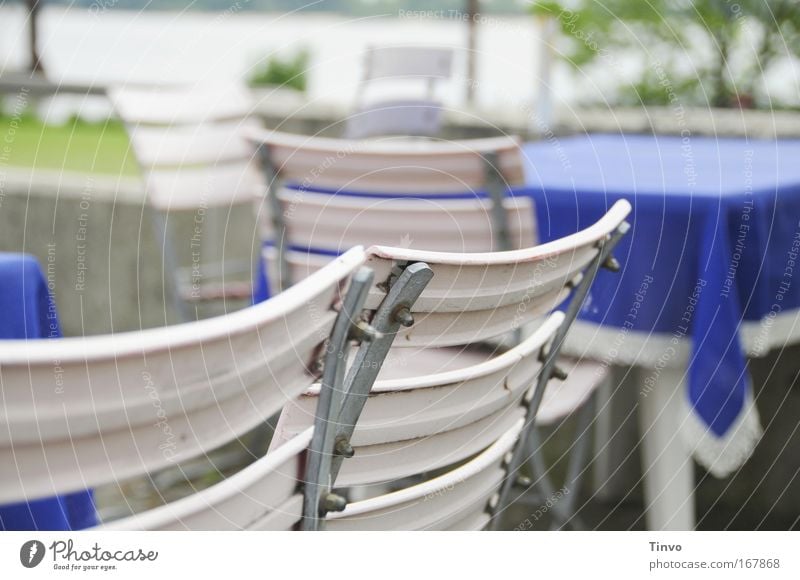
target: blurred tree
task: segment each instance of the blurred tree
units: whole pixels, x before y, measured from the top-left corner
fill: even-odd
[[[37,74],[44,74],[44,69],[42,65],[38,49],[38,15],[42,0],[26,0],[25,2],[28,12],[29,42],[29,51],[31,72]]]
[[[479,4],[478,0],[466,0],[465,11],[465,17],[467,20],[467,68],[466,101],[470,106],[474,103],[475,87],[477,83],[476,75],[477,73],[476,57],[477,45],[477,32],[476,27]]]
[[[645,68],[640,80],[622,94],[623,100],[636,100],[644,104],[664,104],[676,93],[681,99],[697,104],[701,102],[720,107],[751,106],[757,103],[769,103],[769,97],[764,86],[764,77],[771,68],[784,58],[796,58],[800,52],[800,2],[795,0],[651,0],[644,2],[625,0],[577,0],[570,2],[546,0],[533,3],[531,10],[536,14],[548,14],[557,19],[563,33],[572,39],[567,57],[577,67],[589,66],[600,56],[615,50],[626,55],[641,54]]]

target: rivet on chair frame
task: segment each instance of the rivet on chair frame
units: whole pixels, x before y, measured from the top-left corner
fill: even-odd
[[[545,362],[550,352],[551,348],[551,344],[549,341],[548,343],[542,346],[539,353],[539,361],[543,363]]]
[[[607,242],[611,239],[611,234],[607,234],[604,236],[593,245],[598,248],[602,248],[605,244]]]
[[[507,453],[506,453],[504,457],[503,462],[506,466],[510,464],[513,458],[513,453],[509,452]]]
[[[552,377],[562,381],[566,380],[568,377],[568,373],[562,368],[556,365],[552,366]]]
[[[521,488],[526,489],[530,488],[532,486],[533,482],[531,478],[527,476],[523,475],[519,475],[516,479],[514,485]]]
[[[498,493],[495,493],[491,498],[489,501],[489,505],[490,509],[495,509],[497,506],[500,498]]]
[[[571,280],[567,282],[566,287],[570,289],[574,289],[580,284],[584,277],[583,271],[578,273]]]
[[[612,272],[618,272],[621,268],[619,261],[613,256],[609,255],[603,264],[603,267],[607,269]]]
[[[337,494],[331,492],[326,494],[322,500],[321,510],[323,513],[334,512],[341,512],[347,507],[347,500],[343,497]]]
[[[411,327],[414,323],[414,318],[407,306],[401,306],[394,312],[393,316],[394,320],[400,324],[405,327]]]
[[[346,437],[340,436],[335,443],[334,450],[336,454],[342,457],[347,458],[352,458],[355,453],[354,449]]]
[[[361,320],[351,326],[350,333],[350,337],[360,342],[366,342],[368,343],[381,338],[383,334],[379,332],[365,321]]]

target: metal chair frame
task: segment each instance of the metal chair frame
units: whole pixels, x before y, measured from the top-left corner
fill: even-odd
[[[312,442],[309,451],[306,472],[303,530],[318,530],[323,528],[325,514],[331,511],[342,511],[346,506],[346,500],[331,491],[344,459],[354,456],[350,441],[356,423],[380,368],[399,328],[414,325],[409,310],[432,277],[432,270],[422,262],[406,267],[391,285],[389,293],[374,314],[369,324],[362,317],[362,309],[373,280],[373,272],[365,267],[355,275],[334,327],[325,360]],[[346,377],[342,362],[347,360],[351,338],[362,343]]]
[[[544,364],[536,385],[525,402],[526,410],[525,424],[520,439],[521,443],[517,445],[508,464],[508,475],[501,489],[498,500],[492,509],[492,529],[498,529],[501,515],[510,502],[513,487],[517,485],[534,486],[546,497],[550,497],[555,490],[547,474],[547,470],[541,455],[540,437],[535,424],[536,415],[542,400],[546,386],[550,379],[566,376],[556,365],[567,333],[582,308],[590,288],[601,267],[614,271],[619,271],[619,264],[613,256],[612,251],[629,229],[629,224],[624,221],[618,229],[598,244],[600,250],[580,280],[572,281],[575,290],[565,314],[565,319],[552,341],[540,354]],[[586,431],[592,416],[592,405],[588,402],[581,411],[578,426],[579,439],[575,444],[575,457],[570,463],[566,484],[577,489],[582,473],[581,462],[586,450]],[[563,505],[556,511],[558,528],[569,523],[578,525],[572,513],[575,499],[570,499],[567,505]],[[519,476],[519,471],[526,459],[526,442],[532,446],[531,464],[534,474],[534,482],[529,482]]]

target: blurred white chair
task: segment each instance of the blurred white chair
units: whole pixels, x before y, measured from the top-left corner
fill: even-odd
[[[367,48],[364,55],[363,74],[356,93],[355,106],[346,121],[344,136],[350,140],[392,135],[431,137],[439,134],[442,123],[442,104],[436,93],[437,84],[452,77],[453,50],[445,47],[423,46],[380,46]]]
[[[225,263],[223,249],[227,223],[221,223],[227,216],[221,214],[237,205],[251,203],[253,196],[263,193],[264,183],[251,145],[241,136],[244,130],[258,127],[259,123],[250,117],[253,105],[244,87],[215,85],[205,86],[177,85],[173,86],[118,86],[109,89],[108,96],[127,130],[132,148],[144,178],[144,187],[157,235],[162,246],[166,282],[170,284],[174,306],[183,322],[197,317],[190,307],[193,303],[224,300],[249,300],[252,292],[250,263]],[[179,241],[169,218],[177,214],[192,215],[189,237]],[[188,260],[180,260],[180,254],[191,255],[191,265],[184,265]]]

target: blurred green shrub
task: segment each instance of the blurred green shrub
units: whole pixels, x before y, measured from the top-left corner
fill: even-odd
[[[249,80],[250,86],[277,86],[289,88],[302,92],[307,89],[307,71],[310,55],[308,50],[304,49],[291,57],[282,58],[278,56],[273,56],[269,58],[255,69]]]

